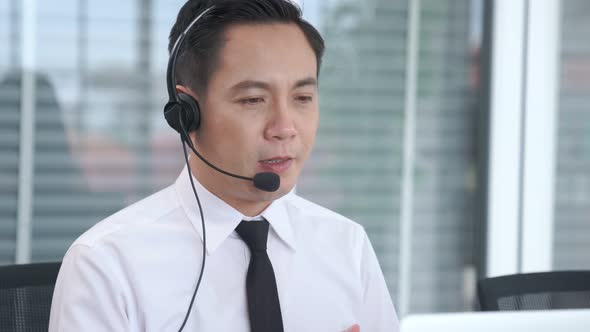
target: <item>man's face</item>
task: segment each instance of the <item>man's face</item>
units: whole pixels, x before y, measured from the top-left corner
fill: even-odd
[[[230,203],[236,201],[256,202],[273,200],[289,192],[293,187],[312,148],[318,124],[318,97],[316,75],[316,57],[304,34],[296,24],[274,24],[237,25],[227,28],[225,35],[225,43],[220,52],[218,66],[211,76],[205,97],[196,96],[200,103],[202,119],[200,128],[191,135],[199,151],[212,163],[230,172],[251,177],[258,172],[275,172],[281,177],[281,185],[276,193],[267,193],[254,188],[251,182],[237,179],[218,173],[193,157],[191,163],[197,172],[199,180],[211,191]]]

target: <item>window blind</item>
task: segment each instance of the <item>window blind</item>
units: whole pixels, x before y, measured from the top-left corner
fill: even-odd
[[[167,58],[167,35],[181,2],[143,0],[134,2],[115,2],[71,1],[70,6],[56,7],[48,3],[39,3],[38,62],[39,75],[45,75],[47,82],[37,85],[36,129],[32,256],[32,261],[51,261],[61,259],[67,248],[80,234],[100,220],[134,202],[172,183],[183,165],[179,141],[166,126],[161,113],[165,98],[165,69]]]
[[[366,229],[377,253],[393,299],[397,302],[399,275],[401,179],[404,119],[408,2],[383,0],[367,2],[333,1],[321,10],[322,29],[328,46],[320,81],[321,120],[315,150],[298,186],[299,193],[361,223]],[[469,309],[470,303],[463,298],[465,273],[473,264],[473,225],[476,221],[474,212],[476,164],[476,127],[478,111],[474,97],[478,92],[468,84],[472,50],[470,43],[470,1],[421,1],[417,93],[416,163],[415,167],[413,225],[411,312],[451,311]]]
[[[0,196],[0,264],[8,264],[15,261],[16,237],[17,200],[18,192],[19,130],[20,117],[19,106],[19,81],[7,75],[0,79]]]
[[[590,44],[587,39],[590,32],[590,3],[583,0],[571,0],[561,2],[560,90],[558,96],[558,109],[557,156],[556,160],[554,225],[554,268],[563,270],[568,269],[590,269],[590,256],[586,253],[590,252],[590,110],[588,106],[590,99]]]

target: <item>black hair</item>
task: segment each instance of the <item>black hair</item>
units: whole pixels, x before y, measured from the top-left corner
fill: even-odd
[[[196,25],[191,28],[179,52],[176,71],[177,83],[189,87],[198,94],[206,94],[209,80],[213,72],[217,69],[219,53],[223,45],[224,33],[230,25],[241,24],[294,23],[301,29],[314,52],[316,59],[318,76],[324,49],[324,41],[320,34],[312,25],[302,18],[302,11],[297,5],[289,0],[188,0],[180,10],[170,33],[168,49],[170,53],[179,36],[193,20],[202,12],[212,6],[216,6],[202,17]]]

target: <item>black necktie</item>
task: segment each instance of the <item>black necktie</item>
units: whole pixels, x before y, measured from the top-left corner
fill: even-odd
[[[272,265],[266,250],[269,225],[268,221],[264,220],[258,221],[242,221],[235,230],[248,246],[251,252],[251,257],[246,280],[248,307],[251,330],[253,332],[283,332],[283,326],[279,300],[274,272]]]

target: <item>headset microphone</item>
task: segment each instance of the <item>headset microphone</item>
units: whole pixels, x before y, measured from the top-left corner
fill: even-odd
[[[203,162],[215,170],[223,174],[243,180],[252,181],[254,186],[259,189],[265,191],[269,192],[273,192],[277,190],[280,186],[280,177],[276,173],[270,172],[263,172],[255,174],[254,178],[239,175],[226,171],[214,165],[203,157],[196,149],[193,144],[189,136],[181,116],[178,120],[179,121],[181,129],[182,130],[181,135],[183,139],[187,144],[196,156],[200,158]]]

